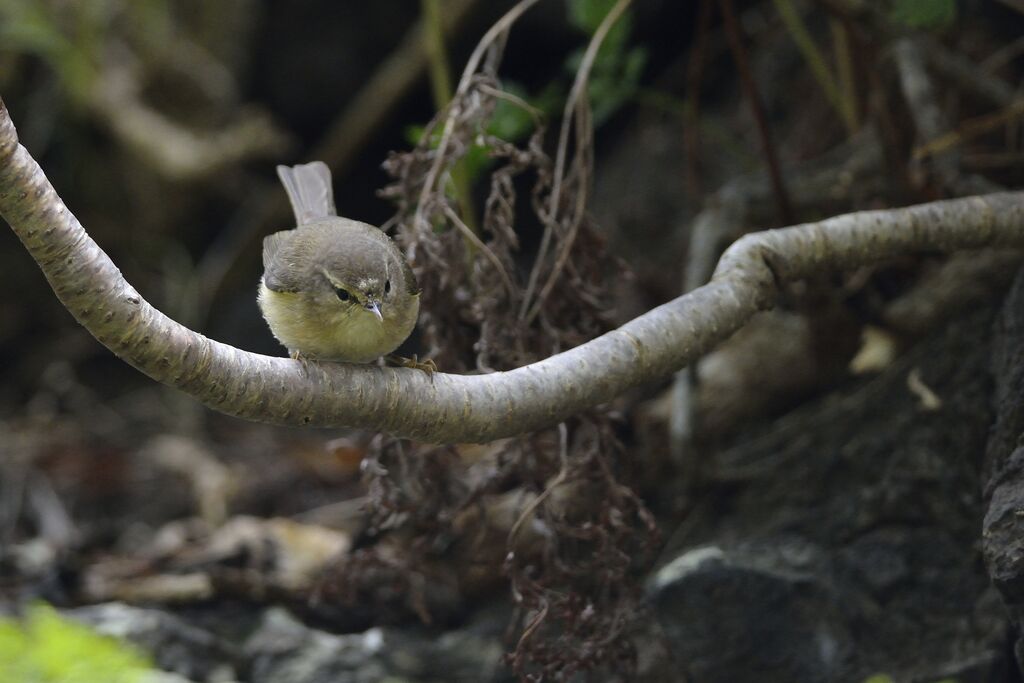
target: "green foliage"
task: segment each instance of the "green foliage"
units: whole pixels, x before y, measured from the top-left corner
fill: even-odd
[[[499,99],[486,128],[487,133],[504,140],[517,141],[526,137],[533,128],[534,122],[529,112],[505,99]],[[475,179],[491,164],[487,145],[473,144],[468,151],[463,161],[469,179]],[[546,113],[552,110],[562,95],[550,88],[541,95],[530,99],[530,103],[541,111]],[[425,126],[414,125],[405,127],[405,137],[409,143],[415,145],[421,141],[425,132]],[[527,96],[523,88],[514,83],[507,83],[503,90],[526,100]],[[435,129],[430,142],[431,148],[436,148],[440,141],[441,131]]]
[[[93,62],[83,42],[59,20],[53,8],[42,2],[31,0],[0,0],[0,50],[29,54],[43,59],[61,78],[74,97],[82,96],[95,75]],[[80,28],[88,26],[89,13],[83,13],[84,17],[80,22],[76,16],[73,24]],[[71,6],[72,14],[81,11]]]
[[[33,55],[45,61],[59,77],[72,98],[80,101],[87,97],[113,35],[143,49],[160,49],[169,42],[171,31],[171,16],[167,0],[89,0],[85,2],[66,2],[55,0],[0,0],[0,50]]]
[[[598,127],[626,103],[637,96],[641,77],[647,61],[647,51],[641,47],[632,46],[633,17],[627,10],[609,31],[595,58],[588,84],[588,88],[594,125]],[[489,135],[512,142],[521,141],[529,135],[534,126],[533,115],[521,106],[504,99],[499,99],[485,130]],[[561,76],[531,96],[517,83],[506,82],[502,85],[506,91],[520,98],[545,117],[559,116],[566,100],[568,87]],[[617,0],[568,0],[568,21],[590,40]],[[461,162],[461,167],[469,180],[475,180],[492,164],[487,145],[473,144]],[[570,54],[565,63],[566,74],[572,78],[578,70],[587,47],[585,43]],[[425,132],[425,126],[416,125],[406,127],[405,136],[410,144],[420,144]],[[431,148],[439,145],[441,130],[435,130],[430,141]]]
[[[591,37],[595,33],[604,19],[615,5],[618,0],[569,0],[568,7],[570,23]],[[632,31],[632,15],[627,11],[610,30],[601,49],[612,51],[620,51],[626,46]]]
[[[647,52],[640,46],[631,46],[633,19],[632,13],[627,10],[611,28],[596,56],[589,82],[589,93],[595,127],[601,125],[622,106],[636,95],[640,79],[647,61]],[[615,4],[616,0],[569,0],[568,6],[570,23],[589,37],[593,36],[604,19]],[[585,50],[585,45],[572,53],[566,63],[572,74],[578,69]]]
[[[49,606],[40,604],[28,608],[24,620],[0,619],[0,683],[137,683],[153,668],[146,658],[131,647],[114,639],[99,635],[85,626],[63,618]]]
[[[894,22],[913,28],[929,29],[934,28],[944,28],[949,26],[956,20],[956,0],[894,0],[891,17]]]

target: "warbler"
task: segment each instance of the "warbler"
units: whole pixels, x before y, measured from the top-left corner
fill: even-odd
[[[420,291],[410,265],[392,240],[377,227],[338,216],[335,208],[329,168],[321,161],[290,167],[276,167],[291,204],[298,227],[268,235],[263,241],[263,273],[257,302],[273,334],[288,350],[293,358],[366,363],[393,352],[411,333],[418,318]]]

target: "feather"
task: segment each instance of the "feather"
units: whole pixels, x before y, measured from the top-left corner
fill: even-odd
[[[320,161],[315,161],[307,164],[290,167],[281,165],[277,166],[277,172],[286,190],[298,225],[305,225],[321,219],[337,215],[333,195],[330,171],[326,164]]]
[[[263,256],[264,272],[263,281],[267,288],[275,292],[298,291],[298,286],[293,282],[292,271],[280,262],[279,255],[282,248],[293,234],[292,230],[276,232],[264,238],[263,243]]]

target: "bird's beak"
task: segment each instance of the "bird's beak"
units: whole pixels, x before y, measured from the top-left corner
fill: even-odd
[[[383,323],[383,317],[380,310],[377,302],[371,300],[364,305],[365,309],[375,314],[378,319]]]

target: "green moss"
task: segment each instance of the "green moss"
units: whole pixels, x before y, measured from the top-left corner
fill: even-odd
[[[132,647],[112,638],[100,635],[85,626],[64,618],[49,606],[40,604],[29,607],[23,619],[0,619],[0,683],[134,683],[154,668],[146,657]]]

